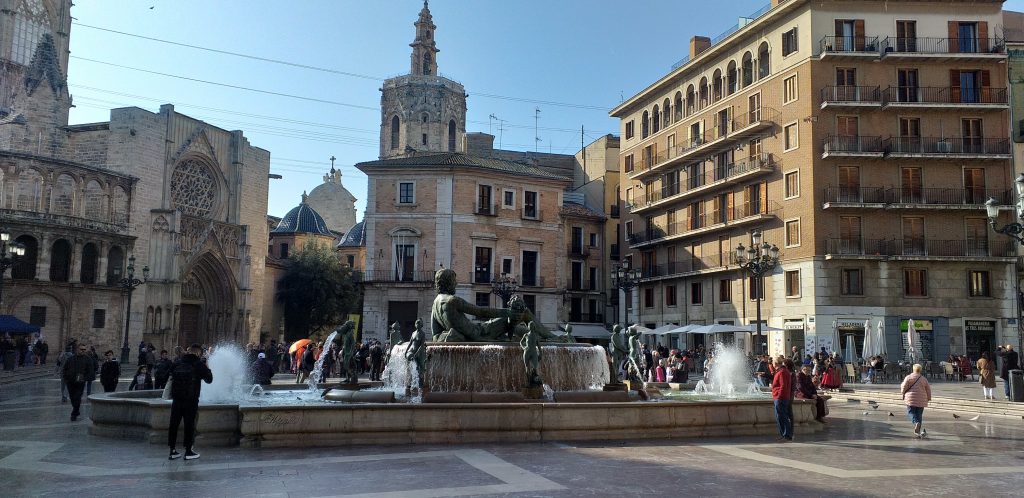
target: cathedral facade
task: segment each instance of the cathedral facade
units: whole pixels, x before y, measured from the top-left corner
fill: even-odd
[[[176,112],[170,104],[155,113],[134,107],[111,110],[110,121],[68,126],[68,112],[73,102],[66,85],[71,0],[3,0],[0,20],[0,227],[28,248],[27,255],[8,273],[0,311],[39,325],[52,344],[72,337],[102,348],[118,349],[123,343],[136,344],[141,340],[165,347],[194,342],[245,341],[259,338],[265,258],[269,152],[252,146],[242,132],[222,129]],[[148,266],[148,280],[134,291],[128,316],[120,284],[132,256],[137,279]]]

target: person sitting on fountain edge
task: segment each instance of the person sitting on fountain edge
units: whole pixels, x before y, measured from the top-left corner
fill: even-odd
[[[431,320],[431,333],[437,342],[473,342],[496,341],[516,336],[516,327],[521,323],[531,323],[534,319],[532,313],[523,306],[513,305],[519,296],[514,296],[510,302],[510,309],[491,308],[476,306],[455,295],[457,282],[456,273],[450,269],[443,268],[435,273],[435,286],[438,293],[432,305]],[[558,337],[536,324],[534,331],[543,339],[549,340]],[[483,323],[473,323],[466,315],[467,313],[479,319],[489,319]]]

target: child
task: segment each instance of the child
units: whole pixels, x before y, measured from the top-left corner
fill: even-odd
[[[140,390],[149,390],[154,389],[153,384],[153,380],[148,370],[148,365],[140,365],[130,384],[128,389],[129,391]]]

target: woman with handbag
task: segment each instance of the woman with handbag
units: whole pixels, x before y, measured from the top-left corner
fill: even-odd
[[[996,385],[995,376],[995,363],[991,360],[988,352],[982,352],[981,357],[977,362],[977,367],[979,371],[979,380],[983,388],[983,392],[985,399],[989,399],[994,400],[994,389]]]
[[[903,379],[901,386],[901,393],[907,408],[908,417],[914,425],[914,433],[918,439],[927,437],[927,432],[923,427],[923,412],[928,403],[931,399],[931,392],[929,383],[922,374],[922,364],[914,364],[912,368],[912,372]]]

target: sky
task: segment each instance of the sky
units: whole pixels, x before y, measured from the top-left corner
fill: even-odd
[[[321,184],[334,156],[345,186],[356,196],[357,219],[361,221],[366,197],[366,177],[352,165],[379,157],[380,90],[383,79],[408,73],[414,27],[422,0],[78,0],[74,3],[68,82],[75,106],[71,112],[71,124],[108,121],[110,108],[134,106],[156,112],[161,104],[172,103],[177,111],[229,130],[241,129],[252,145],[271,151],[271,171],[284,177],[270,182],[268,213],[280,217],[299,203],[301,193]],[[464,85],[468,94],[467,131],[494,133],[496,148],[572,154],[607,133],[618,134],[618,123],[606,112],[665,74],[687,54],[690,37],[696,34],[714,37],[769,3],[765,0],[546,0],[431,0],[430,7],[435,23],[439,73]],[[1024,0],[1009,0],[1004,9],[1024,11]]]

